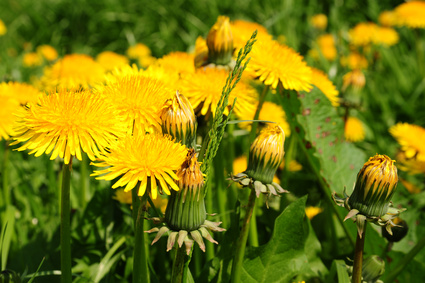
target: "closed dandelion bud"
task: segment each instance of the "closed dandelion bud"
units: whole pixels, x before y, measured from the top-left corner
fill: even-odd
[[[206,219],[206,212],[204,198],[204,182],[203,175],[200,169],[200,165],[197,160],[194,149],[190,149],[186,159],[176,174],[179,179],[177,184],[180,189],[181,190],[172,192],[166,210],[165,217],[165,221],[170,229],[177,231],[181,230],[185,230],[189,232],[198,229],[203,224]]]
[[[348,203],[352,209],[356,209],[363,215],[371,217],[379,217],[387,213],[390,201],[395,191],[398,182],[397,169],[393,162],[395,162],[385,155],[379,155],[377,154],[366,162],[358,174],[354,190],[348,201]]]
[[[162,128],[163,133],[169,134],[178,141],[185,145],[189,148],[196,148],[196,137],[197,123],[195,114],[189,101],[186,97],[182,95],[176,90],[176,95],[172,99],[168,99],[163,107],[161,114]]]
[[[284,145],[285,135],[282,129],[278,126],[267,126],[254,141],[250,147],[248,169],[244,172],[252,178],[265,184],[271,184],[274,176],[279,166],[283,162],[284,156]]]
[[[216,22],[209,32],[207,38],[208,54],[208,58],[209,62],[218,65],[228,65],[231,61],[233,53],[233,37],[229,20],[229,18],[225,16],[219,16]]]
[[[367,258],[363,261],[362,270],[362,274],[363,280],[361,281],[371,283],[376,282],[379,278],[385,271],[385,263],[383,259],[376,255],[372,255]]]

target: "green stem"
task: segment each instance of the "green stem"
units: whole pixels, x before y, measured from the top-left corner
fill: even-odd
[[[418,242],[404,257],[396,266],[395,268],[391,270],[389,274],[384,278],[382,279],[384,283],[385,282],[390,283],[394,281],[397,277],[404,269],[413,259],[425,246],[425,236],[418,241]]]
[[[190,257],[186,256],[186,250],[185,245],[181,245],[183,246],[179,248],[177,248],[176,255],[173,266],[172,271],[172,277],[171,282],[174,283],[181,283],[186,281],[185,278],[187,278],[189,261],[190,261]]]
[[[0,204],[0,208],[4,207],[5,212],[7,208],[10,203],[11,203],[10,196],[9,184],[8,179],[9,175],[8,171],[9,159],[10,152],[9,141],[6,141],[5,144],[2,163],[2,184],[3,196]]]
[[[134,225],[135,233],[135,244],[133,258],[134,258],[133,265],[133,283],[142,283],[149,282],[149,274],[147,260],[145,241],[144,225],[144,221],[147,201],[148,197],[147,193],[150,189],[148,188],[143,196],[141,197],[138,196],[139,186],[140,188],[140,182],[136,189],[132,189],[133,216]],[[148,180],[148,187],[150,183],[150,180]]]
[[[418,66],[420,73],[420,74],[424,74],[423,53],[422,43],[422,39],[420,34],[421,32],[419,28],[417,28],[413,31],[415,31],[415,40],[417,56]]]
[[[163,218],[163,215],[161,211],[157,209],[150,196],[148,196],[148,201],[150,205],[154,211],[157,216],[161,218],[162,216]]]
[[[263,90],[260,96],[258,105],[254,116],[253,120],[258,120],[260,112],[265,100],[267,94],[270,86],[266,85]],[[255,138],[258,125],[258,123],[257,122],[253,122],[251,126],[251,131],[249,137],[249,147]]]
[[[352,283],[361,283],[362,281],[362,271],[363,259],[364,243],[365,239],[366,225],[368,223],[364,222],[364,228],[361,237],[358,232],[357,234],[357,238],[355,248],[354,261],[353,268]]]
[[[60,232],[61,248],[61,283],[72,283],[72,274],[71,247],[70,224],[71,217],[70,214],[71,210],[70,201],[70,182],[72,167],[72,156],[69,164],[64,164],[62,170],[61,202],[61,228]]]
[[[209,182],[205,185],[207,186],[206,190],[208,190],[208,193],[206,193],[205,198],[206,206],[206,210],[208,213],[212,213],[213,211],[213,199],[211,187],[212,182]],[[215,257],[214,244],[209,241],[206,241],[206,260],[208,261],[214,258]]]
[[[224,148],[220,147],[217,153],[216,157],[213,161],[214,165],[214,170],[215,188],[217,199],[217,203],[219,211],[220,218],[223,227],[228,227],[228,216],[226,213],[226,206],[228,197],[227,196],[227,189],[225,183],[224,169],[225,165],[225,161]]]
[[[255,191],[252,187],[251,192],[249,198],[243,222],[243,225],[241,229],[239,237],[236,243],[236,248],[235,255],[232,266],[231,283],[237,283],[241,282],[241,276],[242,266],[246,245],[248,234],[251,217],[253,213],[256,198]]]
[[[251,219],[251,223],[249,229],[249,242],[250,246],[254,247],[258,247],[259,246],[258,233],[257,227],[256,216],[257,205],[254,205],[253,211],[252,213],[253,217]]]
[[[86,198],[87,192],[89,188],[89,181],[88,166],[89,168],[88,162],[88,158],[87,156],[84,152],[82,155],[82,159],[80,162],[81,165],[80,170],[81,177],[80,181],[81,181],[80,187],[81,190],[78,195],[79,195],[79,200],[80,208],[84,209],[86,205]]]

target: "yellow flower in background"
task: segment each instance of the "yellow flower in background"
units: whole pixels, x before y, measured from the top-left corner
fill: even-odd
[[[97,55],[96,60],[105,70],[112,70],[116,68],[119,68],[123,66],[127,66],[129,62],[128,58],[124,56],[111,51],[104,51]]]
[[[34,52],[32,52],[24,54],[23,59],[23,65],[26,67],[33,67],[40,66],[42,63],[42,58],[38,53]]]
[[[290,136],[290,127],[286,119],[286,114],[281,106],[271,102],[265,101],[261,109],[258,119],[267,121],[276,122],[284,131],[286,136]],[[254,112],[246,112],[238,113],[238,118],[242,120],[253,120],[257,106],[254,107],[256,108],[250,109]],[[238,124],[239,127],[245,129],[250,129],[252,122],[243,122]],[[258,103],[255,104],[258,105]]]
[[[340,61],[341,65],[348,68],[353,70],[356,69],[366,69],[368,66],[368,62],[366,58],[362,55],[356,52],[352,52],[347,56],[342,57]]]
[[[19,112],[18,117],[18,126],[15,128],[16,134],[13,138],[17,141],[11,144],[25,143],[16,150],[22,151],[28,149],[32,150],[28,154],[33,154],[37,157],[43,154],[52,154],[50,158],[52,160],[58,156],[64,159],[64,164],[68,164],[73,156],[82,161],[82,151],[87,153],[88,157],[93,160],[108,148],[113,141],[124,135],[122,123],[118,120],[116,111],[111,104],[107,103],[103,98],[88,91],[68,91],[63,89],[56,93],[40,96],[38,102],[29,103],[28,107]]]
[[[317,43],[319,47],[321,54],[322,52],[323,57],[330,61],[334,60],[336,58],[337,54],[337,50],[335,46],[335,40],[332,34],[326,34],[319,36],[317,39]]]
[[[394,9],[395,16],[397,21],[397,24],[401,26],[406,26],[410,28],[425,28],[425,1],[410,1],[405,3],[401,4]]]
[[[323,208],[310,206],[308,207],[306,207],[305,210],[306,215],[310,220],[317,215],[322,212],[323,212]]]
[[[342,90],[344,91],[350,86],[352,86],[357,91],[361,89],[365,86],[366,80],[365,76],[361,70],[357,69],[353,70],[354,71],[349,72],[343,76],[343,83]]]
[[[396,25],[397,21],[396,15],[394,11],[384,11],[382,12],[381,12],[378,18],[378,21],[382,26],[386,27],[390,27]]]
[[[282,83],[284,89],[301,90],[309,91],[311,88],[311,70],[307,65],[303,57],[287,46],[282,45],[275,41],[260,41],[255,43],[250,54],[251,59],[246,69],[247,72],[264,84],[271,86],[272,89],[276,89],[279,83]]]
[[[1,97],[6,96],[15,100],[19,103],[18,104],[24,105],[29,102],[36,102],[38,98],[38,97],[41,93],[39,90],[31,85],[25,83],[15,82],[7,82],[9,83],[2,82],[4,83],[0,83],[0,93]]]
[[[114,199],[121,203],[128,204],[132,204],[132,195],[131,191],[127,191],[127,193],[123,188],[119,188],[115,190],[115,194],[112,199]],[[151,199],[156,208],[160,209],[160,210],[164,215],[168,201],[167,199],[161,196],[160,196],[155,199]],[[150,203],[147,203],[147,206],[150,207]]]
[[[358,46],[365,46],[371,43],[376,32],[377,25],[373,23],[369,22],[364,22],[356,25],[356,26],[349,30],[349,35],[350,41],[353,45]]]
[[[407,189],[409,193],[413,194],[417,194],[421,192],[422,190],[414,184],[404,179],[400,178],[399,179],[403,186]],[[421,168],[425,168],[425,163],[424,162],[423,167]]]
[[[402,170],[407,172],[410,174],[425,174],[425,161],[418,160],[416,157],[408,158],[407,159],[406,154],[404,151],[400,151],[396,156],[397,161],[399,162],[398,167]]]
[[[207,68],[205,69],[199,69],[194,73],[188,73],[182,74],[182,78],[179,82],[179,89],[189,100],[197,115],[202,115],[207,116],[211,114],[215,116],[216,109],[222,93],[222,90],[226,82],[228,75],[228,71],[211,68]],[[231,106],[235,98],[237,99],[234,110],[236,114],[244,112],[251,112],[257,102],[257,91],[247,83],[241,80],[232,91],[229,96],[228,105]],[[225,109],[225,114],[227,115],[229,109]]]
[[[200,36],[197,37],[195,44],[195,51],[194,49],[195,57],[194,62],[195,68],[198,68],[207,64],[208,62],[208,47],[205,39]]]
[[[37,47],[37,53],[38,53],[44,58],[48,61],[52,61],[57,59],[58,58],[58,54],[56,50],[56,49],[49,45],[42,45]]]
[[[8,139],[15,134],[13,129],[15,125],[16,119],[15,114],[21,107],[17,100],[11,97],[0,94],[0,98],[2,102],[2,106],[0,108],[0,140],[3,139],[7,140]]]
[[[141,133],[157,131],[161,133],[161,128],[160,111],[166,100],[172,97],[173,93],[159,80],[141,75],[129,75],[125,76],[109,77],[107,83],[104,85],[96,87],[96,92],[105,99],[111,102],[118,111],[117,115],[121,116],[125,124],[125,130],[130,133]]]
[[[391,46],[399,42],[399,36],[397,32],[392,28],[388,27],[379,27],[376,32],[373,38],[373,43],[377,44],[381,44],[387,46]]]
[[[323,72],[320,70],[314,68],[310,68],[312,69],[312,84],[321,90],[324,95],[328,98],[334,107],[340,106],[339,105],[339,98],[338,96],[339,92],[329,79],[327,75]]]
[[[3,21],[0,19],[0,36],[4,35],[5,33],[6,35],[7,29],[7,28]]]
[[[229,64],[232,58],[233,52],[233,37],[231,28],[229,18],[225,16],[219,16],[216,22],[210,30],[207,36],[206,42],[208,47],[208,61],[215,64],[220,65],[225,65]]]
[[[405,123],[398,123],[389,129],[390,134],[395,138],[400,145],[402,150],[405,154],[406,158],[409,159],[414,158],[419,161],[425,162],[425,143],[424,145],[425,137],[425,129],[417,125]]]
[[[104,81],[105,69],[90,56],[82,54],[72,54],[64,56],[51,66],[45,68],[44,73],[39,82],[48,90],[54,90],[57,88],[65,88],[69,89],[82,87],[83,88],[87,88],[92,87]]]
[[[145,45],[141,43],[137,43],[136,45],[132,46],[130,46],[127,50],[127,56],[131,59],[133,59],[138,60],[139,64],[144,68],[148,67],[151,64],[156,60],[155,58],[151,56],[151,50]]]
[[[249,40],[253,32],[257,29],[257,34],[256,38],[257,42],[254,45],[261,41],[269,41],[273,39],[272,35],[270,35],[265,27],[257,23],[241,20],[236,20],[231,22],[231,28],[233,36],[233,44],[236,50],[243,48],[248,40]]]
[[[195,55],[184,52],[172,52],[156,60],[156,64],[160,65],[165,70],[170,72],[174,72],[178,74],[187,72],[192,73],[196,72],[195,71],[195,64],[194,66]]]
[[[348,117],[345,123],[345,128],[344,135],[346,140],[352,142],[356,142],[364,140],[365,136],[365,131],[362,121],[355,117]]]
[[[107,167],[92,174],[97,179],[112,180],[119,177],[119,179],[111,188],[124,187],[126,192],[132,190],[139,181],[141,185],[137,188],[139,197],[144,195],[150,183],[148,193],[152,193],[152,198],[156,200],[158,192],[163,193],[170,194],[169,186],[178,192],[179,189],[175,182],[178,178],[174,171],[178,170],[186,157],[187,151],[186,147],[171,140],[168,137],[161,134],[142,134],[140,135],[129,135],[118,141],[111,147],[110,152],[103,155],[100,162],[93,162],[92,164],[98,167]]]
[[[320,30],[325,30],[327,26],[328,20],[326,15],[324,14],[317,14],[313,16],[312,15],[311,22],[312,26],[317,29]]]

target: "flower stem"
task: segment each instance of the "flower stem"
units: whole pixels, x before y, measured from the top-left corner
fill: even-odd
[[[87,192],[89,188],[89,182],[90,182],[88,174],[88,167],[89,167],[88,163],[88,158],[86,154],[82,154],[82,159],[80,163],[81,164],[80,171],[81,176],[80,178],[81,182],[79,195],[79,199],[80,209],[84,209],[86,205],[86,198]]]
[[[354,261],[353,268],[352,283],[361,283],[362,281],[362,270],[363,256],[364,246],[366,227],[367,223],[365,221],[364,226],[364,228],[362,234],[357,233],[357,236],[355,248]]]
[[[186,256],[186,249],[184,245],[181,246],[183,247],[177,248],[177,249],[172,271],[172,277],[171,282],[174,283],[179,283],[186,282],[185,278],[187,278],[189,262],[190,262],[190,256]]]
[[[70,224],[70,214],[71,210],[70,201],[70,182],[72,167],[72,156],[69,164],[64,164],[62,170],[61,202],[61,227],[60,231],[61,251],[61,283],[72,283],[72,274],[71,247]]]
[[[425,246],[425,236],[418,241],[418,242],[404,257],[389,273],[386,277],[382,279],[384,283],[385,282],[389,282],[387,283],[393,282],[396,278],[404,269],[410,262]]]
[[[2,185],[3,195],[1,200],[0,201],[0,208],[4,208],[5,212],[7,208],[10,203],[10,197],[9,182],[8,178],[9,178],[8,168],[9,162],[9,156],[10,152],[9,141],[6,141],[5,143],[3,155],[2,166]]]
[[[254,209],[256,196],[255,191],[252,187],[248,202],[242,228],[238,239],[236,243],[236,250],[235,255],[232,266],[231,282],[236,283],[241,282],[241,274],[242,266],[245,250],[248,234],[250,223],[251,217]]]
[[[139,198],[138,194],[140,183],[137,188],[132,190],[133,216],[134,225],[135,233],[135,240],[133,268],[133,283],[140,283],[149,282],[149,274],[147,260],[145,241],[144,230],[144,218],[145,214],[149,188],[148,188],[143,196]],[[148,185],[149,187],[150,181],[149,179]]]

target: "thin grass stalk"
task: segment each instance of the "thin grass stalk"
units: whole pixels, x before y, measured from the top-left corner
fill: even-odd
[[[89,189],[89,181],[90,183],[89,176],[89,171],[88,173],[89,167],[89,163],[88,158],[86,154],[82,154],[82,159],[80,162],[80,173],[81,177],[80,182],[81,182],[80,187],[80,193],[78,194],[79,198],[79,203],[81,208],[84,209],[86,205],[86,200],[87,192]]]
[[[70,183],[72,167],[72,156],[70,162],[67,164],[63,164],[62,173],[61,200],[61,224],[60,228],[61,256],[61,283],[71,283],[72,281],[71,239],[70,232],[71,213],[70,196]]]
[[[2,200],[0,200],[0,207],[5,209],[4,210],[5,212],[7,208],[11,203],[9,185],[9,175],[8,171],[9,161],[10,150],[9,141],[6,141],[4,145],[5,145],[4,148],[2,164],[2,187],[3,193]]]
[[[355,249],[354,260],[353,268],[352,283],[361,283],[362,281],[362,271],[363,259],[364,245],[367,222],[365,222],[363,231],[362,231],[361,235],[357,232],[357,237]]]
[[[245,252],[246,245],[249,229],[251,217],[254,209],[256,197],[255,190],[251,187],[251,192],[249,198],[246,210],[246,214],[245,214],[242,227],[240,232],[239,237],[236,243],[236,248],[235,255],[232,266],[231,283],[237,283],[241,282],[241,275],[243,260]]]
[[[135,233],[135,245],[133,253],[133,283],[142,283],[149,282],[149,272],[148,268],[147,259],[144,230],[144,221],[147,201],[148,197],[148,193],[146,193],[150,191],[150,179],[147,185],[148,186],[145,193],[141,198],[138,195],[140,185],[140,181],[136,189],[132,190],[133,217]]]
[[[217,199],[218,208],[220,217],[220,221],[222,221],[222,227],[228,227],[228,216],[226,213],[227,195],[224,177],[225,158],[224,153],[224,149],[223,147],[218,150],[216,158],[214,160],[214,171],[215,187]]]
[[[211,185],[211,181],[204,186],[208,186],[205,188],[208,189],[209,193],[208,192],[205,196],[206,209],[207,213],[212,213],[214,209],[213,206],[213,200],[212,191],[209,191]],[[206,260],[208,261],[214,258],[215,256],[214,244],[209,241],[206,241]]]

